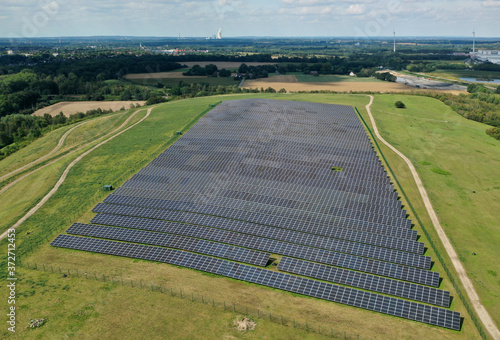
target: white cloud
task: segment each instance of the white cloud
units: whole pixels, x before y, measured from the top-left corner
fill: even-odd
[[[366,13],[366,5],[354,4],[348,7],[345,13],[347,14],[360,15]]]
[[[487,7],[500,8],[500,1],[498,0],[490,0],[486,1],[483,1],[482,4],[483,7]]]

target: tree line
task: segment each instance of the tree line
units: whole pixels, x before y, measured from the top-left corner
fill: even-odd
[[[66,117],[62,112],[54,117],[48,114],[40,116],[17,114],[10,115],[0,118],[0,159],[2,159],[30,143],[39,137],[59,127],[75,123],[89,117],[98,116],[112,112],[112,110],[103,110],[99,108],[98,109],[90,110],[85,113],[80,112]]]

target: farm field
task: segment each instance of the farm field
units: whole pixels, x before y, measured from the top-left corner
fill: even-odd
[[[235,72],[242,63],[238,62],[227,62],[215,61],[211,62],[203,61],[197,62],[185,62],[181,63],[189,67],[184,69],[179,70],[179,69],[173,71],[163,72],[137,73],[128,74],[124,76],[125,79],[134,80],[164,79],[177,78],[206,78],[208,77],[187,76],[183,76],[182,73],[185,72],[194,65],[198,65],[202,67],[207,65],[212,64],[216,65],[218,69],[223,69],[221,68],[229,69]],[[274,63],[247,62],[246,64],[249,66],[268,65],[273,65]]]
[[[454,332],[361,310],[224,278],[212,276],[188,269],[156,263],[53,248],[48,245],[55,235],[63,231],[74,221],[87,222],[92,218],[91,207],[108,195],[101,189],[103,182],[118,186],[167,147],[169,138],[211,104],[224,100],[258,97],[331,103],[357,106],[365,117],[364,107],[368,102],[368,97],[360,95],[259,94],[255,95],[232,95],[192,99],[162,104],[141,124],[97,150],[76,166],[58,193],[34,216],[18,229],[19,247],[35,245],[34,249],[26,260],[39,266],[52,264],[66,270],[109,275],[135,281],[151,282],[224,301],[257,309],[303,322],[308,321],[327,330],[331,327],[354,338],[359,332],[360,338],[434,338],[438,339],[477,338],[477,333],[446,276],[441,288],[450,290],[455,298],[451,308],[461,312],[465,319],[462,331]],[[33,330],[19,328],[19,337],[50,337],[57,332],[82,338],[86,334],[112,334],[116,320],[133,318],[126,312],[138,305],[146,306],[151,305],[150,309],[142,308],[140,317],[135,322],[149,323],[152,337],[155,329],[197,337],[192,322],[207,327],[207,333],[215,337],[232,336],[239,338],[242,334],[233,332],[231,325],[234,314],[186,302],[180,304],[145,290],[123,287],[119,284],[93,282],[70,274],[68,278],[23,268],[19,270],[22,296],[27,306],[19,311],[19,320],[25,324],[29,318],[48,317],[49,322],[41,328]],[[372,109],[385,137],[405,153],[401,140],[406,140],[409,126],[401,127],[392,121],[400,119],[399,124],[410,124],[416,143],[424,139],[443,146],[425,154],[425,160],[415,159],[428,166],[415,164],[420,172],[436,167],[452,174],[447,176],[430,171],[430,177],[421,175],[449,235],[454,229],[451,213],[456,211],[457,206],[448,206],[450,201],[440,199],[442,190],[450,190],[460,198],[466,194],[460,186],[448,185],[433,187],[435,181],[454,178],[459,163],[442,164],[448,155],[446,146],[456,144],[456,139],[449,140],[449,129],[431,128],[432,119],[456,122],[455,132],[470,141],[463,151],[470,153],[466,161],[479,164],[498,151],[499,143],[484,134],[485,125],[464,120],[438,101],[421,97],[379,95]],[[490,268],[481,271],[478,264],[476,276],[479,283],[490,287],[480,292],[482,298],[491,301],[487,308],[494,317],[494,280],[487,280]],[[256,333],[249,333],[243,337],[260,336],[258,325],[265,325],[269,337],[293,338],[287,330],[297,331],[292,326],[284,327],[256,319],[258,324]],[[488,214],[483,224],[489,223],[491,218],[499,218],[486,205],[474,204],[474,213],[462,215],[462,228],[479,214]],[[398,159],[389,155],[389,159],[406,191],[411,194],[411,179]],[[473,167],[478,182],[494,183],[495,177],[491,167],[484,170]],[[494,240],[473,246],[477,254],[488,254],[486,264],[495,252]],[[460,233],[450,237],[456,246],[465,245],[465,256],[469,234]],[[159,304],[163,310],[175,314],[170,323],[155,325],[153,320],[168,319],[168,313],[158,313]],[[393,102],[401,98],[409,108],[404,114],[394,108]],[[132,297],[133,305],[115,299],[120,295]],[[475,150],[476,145],[488,145],[485,155]],[[488,199],[498,199],[498,190],[490,189]],[[298,338],[317,337],[314,333],[306,334],[298,333]],[[445,275],[438,262],[433,269]],[[36,239],[45,240],[42,245],[36,246]],[[193,315],[188,321],[178,315]],[[420,214],[417,197],[413,202]],[[124,332],[133,328],[124,328],[115,333]],[[467,256],[465,266],[472,263]],[[436,258],[429,249],[429,257]],[[38,287],[45,287],[45,295]]]
[[[238,85],[240,81],[236,81],[231,77],[209,77],[187,76],[181,76],[180,77],[168,78],[170,77],[159,79],[160,78],[155,78],[129,79],[132,83],[140,85],[155,86],[160,82],[163,86],[172,87],[177,85],[181,82],[185,84],[200,83],[204,83],[210,85],[216,86],[220,85],[225,86]]]
[[[313,91],[352,92],[404,92],[419,91],[416,88],[400,84],[389,82],[381,82],[377,81],[369,82],[349,82],[345,81],[339,82],[291,82],[291,78],[287,78],[287,82],[273,81],[274,76],[267,78],[262,78],[251,80],[246,80],[243,85],[243,87],[251,89],[258,89],[271,87],[277,90],[283,88],[288,92]],[[297,76],[280,76],[283,77],[299,77]]]
[[[144,73],[128,74],[124,76],[125,79],[134,80],[140,80],[159,79],[182,78],[207,78],[204,76],[184,76],[181,71],[173,71],[169,72],[160,72]]]
[[[142,106],[147,102],[144,101],[81,101],[77,102],[61,102],[38,110],[33,113],[33,115],[42,116],[45,114],[49,114],[52,116],[58,115],[61,112],[68,117],[73,114],[81,112],[85,113],[90,110],[101,108],[103,110],[109,110],[118,111],[122,108],[129,109],[131,104],[137,105],[138,104]]]
[[[325,82],[329,83],[340,82],[359,82],[374,83],[378,83],[382,84],[387,82],[369,77],[355,77],[340,75],[321,75],[317,76],[311,75],[301,74],[295,76],[299,82],[311,82],[316,83]]]

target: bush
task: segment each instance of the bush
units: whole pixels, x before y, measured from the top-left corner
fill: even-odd
[[[500,140],[500,128],[496,127],[492,127],[494,128],[487,129],[486,132],[488,135],[498,140]]]
[[[406,108],[405,104],[401,101],[396,101],[395,103],[395,107],[398,108]]]

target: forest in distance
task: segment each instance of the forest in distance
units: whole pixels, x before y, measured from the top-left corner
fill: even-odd
[[[3,44],[5,51],[0,52],[0,158],[5,157],[52,129],[65,124],[70,124],[96,114],[105,114],[106,111],[83,113],[70,117],[35,117],[31,115],[36,110],[61,101],[145,100],[148,105],[169,100],[232,93],[265,91],[270,92],[279,90],[271,87],[259,90],[251,90],[237,86],[241,79],[266,78],[273,74],[296,73],[326,75],[346,75],[353,71],[358,77],[373,77],[387,81],[395,81],[396,77],[383,70],[407,71],[413,73],[449,70],[470,70],[500,74],[500,65],[472,60],[463,54],[455,55],[447,44],[405,45],[396,53],[371,43],[356,49],[351,42],[335,44],[319,41],[292,40],[286,49],[281,40],[249,42],[237,40],[214,44],[197,41],[182,41],[184,52],[176,55],[160,53],[152,47],[138,49],[136,44],[118,48],[114,46],[117,42],[112,40],[97,47],[89,47],[77,39],[62,46],[40,39],[38,43],[25,46],[20,43],[13,52],[10,42]],[[500,136],[500,87],[494,88],[482,85],[472,84],[468,86],[469,94],[453,95],[446,93],[426,93],[444,102],[464,117],[491,125],[488,134],[496,139]],[[185,82],[181,79],[174,83],[167,84],[151,79],[141,82],[127,80],[124,76],[133,73],[152,73],[182,71],[185,77],[195,76],[196,80]],[[219,68],[213,64],[201,66],[195,64],[220,61],[235,62],[240,66],[233,69]],[[235,81],[214,85],[207,78],[230,78],[236,73]],[[458,43],[453,50],[464,48]],[[185,62],[196,63],[188,68]],[[200,51],[209,46],[211,50]],[[250,65],[255,62],[264,64]]]

